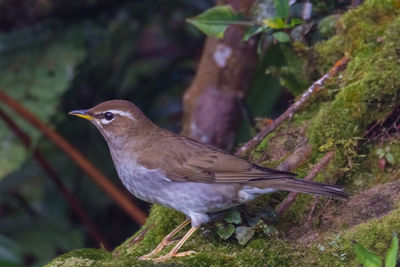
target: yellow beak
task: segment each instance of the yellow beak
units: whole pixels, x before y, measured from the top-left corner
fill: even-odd
[[[68,114],[76,116],[89,120],[93,120],[95,118],[87,114],[87,111],[89,110],[75,110],[68,113]]]

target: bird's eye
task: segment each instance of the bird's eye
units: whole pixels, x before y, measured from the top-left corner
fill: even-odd
[[[109,112],[106,112],[104,115],[105,119],[109,121],[111,121],[114,117],[113,113]]]

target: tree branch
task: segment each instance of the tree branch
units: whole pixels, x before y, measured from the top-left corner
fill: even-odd
[[[258,134],[239,149],[234,155],[241,156],[247,156],[248,152],[256,147],[266,136],[272,132],[286,120],[292,117],[296,111],[297,111],[307,102],[311,95],[320,90],[323,84],[332,77],[336,75],[345,68],[349,60],[346,56],[337,61],[333,67],[324,75],[318,80],[311,85],[302,95],[299,99],[282,114],[270,124],[266,127]]]
[[[312,202],[311,208],[309,212],[307,220],[305,224],[305,229],[308,230],[310,226],[315,210],[317,205],[319,201],[319,196],[316,196],[314,199],[313,204]]]
[[[295,169],[307,160],[307,158],[311,155],[312,151],[312,148],[310,144],[307,143],[302,145],[298,148],[281,163],[277,166],[277,170],[287,171],[291,171]]]

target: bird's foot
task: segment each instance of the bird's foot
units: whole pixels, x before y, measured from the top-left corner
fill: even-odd
[[[187,225],[191,222],[189,221],[191,220],[187,219],[183,222],[176,228],[165,237],[162,240],[159,244],[154,250],[147,254],[140,257],[139,256],[139,260],[150,260],[155,256],[153,255],[157,254],[162,251],[164,247],[174,243],[178,241],[176,240],[171,240],[175,235]],[[177,251],[183,243],[185,241],[183,241],[181,245],[179,247],[172,249],[176,251]],[[171,250],[170,254],[172,252]],[[191,230],[194,231],[196,230]]]
[[[137,259],[141,260],[150,260],[158,253],[162,250],[164,246],[163,241],[158,247],[149,253],[142,256]]]
[[[179,240],[163,240],[156,249],[155,249],[149,253],[140,257],[139,256],[139,260],[150,260],[157,254],[166,246],[168,246],[177,242]]]
[[[175,257],[182,257],[191,255],[197,253],[194,251],[184,251],[186,252],[174,253],[170,252],[167,254],[163,256],[157,257],[159,258],[154,259],[154,262],[159,263]]]

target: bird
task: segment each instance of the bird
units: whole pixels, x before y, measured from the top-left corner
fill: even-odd
[[[322,195],[342,199],[347,197],[342,188],[336,186],[298,179],[294,173],[267,168],[255,164],[217,148],[168,131],[159,127],[147,118],[137,106],[127,100],[111,100],[99,104],[89,109],[71,111],[70,114],[86,119],[93,123],[103,136],[107,144],[118,175],[123,184],[131,194],[146,202],[158,204],[178,211],[186,215],[186,219],[162,240],[158,246],[148,254],[141,256],[139,260],[153,260],[157,262],[161,262],[171,258],[192,255],[194,251],[179,252],[180,248],[201,225],[210,221],[210,214],[216,213],[250,201],[262,195],[283,190],[309,194]],[[189,223],[192,227],[166,255],[158,256],[165,246],[171,243],[171,239]]]

